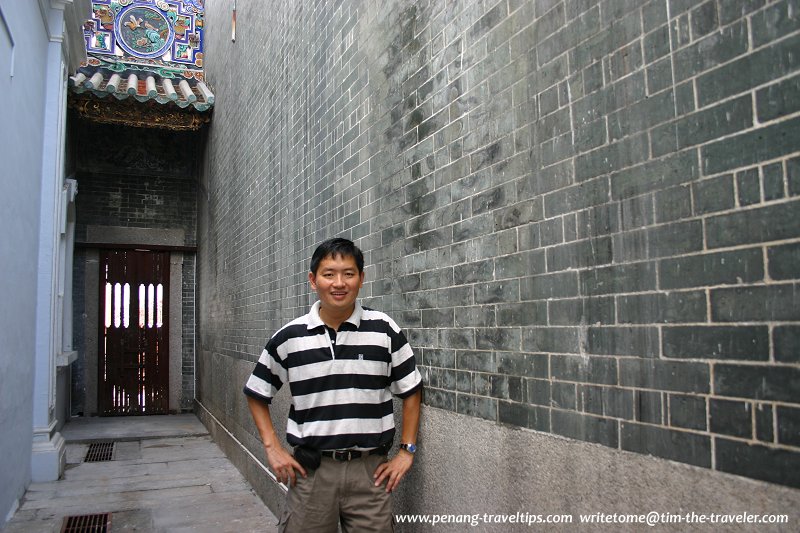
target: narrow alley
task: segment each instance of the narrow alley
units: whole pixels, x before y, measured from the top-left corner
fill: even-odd
[[[76,419],[65,426],[63,435],[67,442],[67,466],[63,478],[53,482],[31,484],[16,514],[6,526],[7,533],[37,533],[61,531],[67,517],[108,514],[110,531],[177,532],[275,532],[277,520],[214,442],[206,429],[193,414],[178,415]],[[86,461],[91,444],[114,443],[106,457],[97,457],[95,461]],[[106,531],[102,529],[75,528],[67,531]],[[95,522],[105,522],[105,516],[96,516]]]

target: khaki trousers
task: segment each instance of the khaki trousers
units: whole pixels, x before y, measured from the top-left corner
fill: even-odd
[[[308,472],[308,478],[297,475],[297,485],[289,488],[286,505],[278,526],[279,533],[336,533],[340,520],[342,533],[384,533],[393,531],[390,495],[386,492],[385,483],[375,488],[373,474],[380,463],[386,461],[386,456],[375,454],[344,462],[322,456],[320,468]]]

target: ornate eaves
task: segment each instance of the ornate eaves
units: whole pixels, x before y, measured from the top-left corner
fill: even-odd
[[[210,121],[210,114],[201,112],[192,108],[183,109],[173,104],[160,104],[153,100],[142,102],[132,98],[123,100],[96,97],[92,93],[72,94],[69,100],[69,106],[77,112],[80,117],[94,122],[142,128],[153,128],[177,131],[188,130],[199,130],[202,126]]]

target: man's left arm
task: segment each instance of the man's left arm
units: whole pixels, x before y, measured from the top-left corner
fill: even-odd
[[[375,486],[382,484],[386,479],[386,491],[391,492],[395,489],[413,464],[414,455],[406,450],[400,449],[392,459],[379,465],[374,474]],[[421,387],[413,394],[403,399],[402,418],[401,443],[416,443],[419,425],[421,396]]]

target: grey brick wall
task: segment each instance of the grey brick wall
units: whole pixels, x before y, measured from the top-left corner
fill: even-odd
[[[174,132],[163,130],[118,127],[86,123],[73,116],[77,172],[80,199],[76,197],[77,218],[76,227],[76,240],[83,243],[86,239],[86,227],[90,225],[140,228],[183,229],[185,234],[185,246],[196,245],[197,193],[197,154],[200,137],[190,132]]]
[[[268,335],[313,302],[306,281],[308,258],[320,239],[338,235],[354,238],[367,255],[366,303],[393,315],[407,331],[425,372],[427,405],[486,419],[800,488],[800,291],[800,74],[800,3],[796,0],[576,0],[453,1],[311,2],[239,3],[236,43],[229,40],[230,6],[208,5],[207,76],[218,97],[202,173],[198,242],[198,355],[210,370],[212,359],[255,361]],[[228,428],[249,428],[246,411],[235,407],[241,383],[221,383],[201,374],[198,397]]]
[[[185,253],[182,268],[182,362],[181,369],[182,383],[181,410],[187,412],[192,410],[194,405],[195,377],[195,322],[196,312],[195,289],[196,273],[195,269],[196,261],[195,254]]]
[[[78,357],[71,365],[70,416],[83,416],[87,411],[86,401],[87,367],[86,353],[87,345],[87,339],[81,333],[86,331],[86,317],[84,301],[86,296],[85,271],[86,256],[84,250],[75,249],[73,257],[72,289],[73,293],[73,349],[78,352]]]
[[[80,211],[76,226],[76,238],[82,241],[86,241],[86,227],[90,225],[101,226],[108,225],[137,228],[182,229],[186,235],[186,245],[194,245],[196,219],[196,180],[190,177],[176,178],[160,176],[113,175],[89,173],[79,173],[81,201],[76,205]]]

